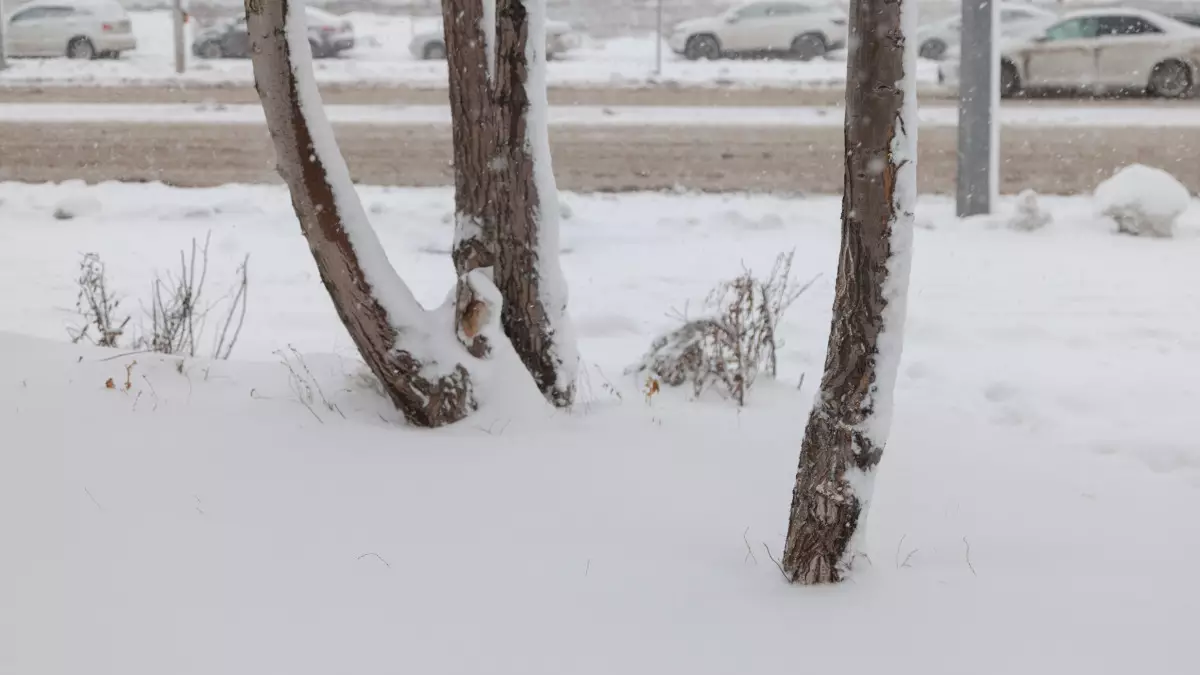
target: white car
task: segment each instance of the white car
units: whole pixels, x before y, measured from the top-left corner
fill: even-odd
[[[961,43],[961,14],[953,16],[920,26],[917,32],[919,56],[931,60],[941,60],[950,51],[959,47]],[[1001,37],[1007,37],[1019,34],[1032,25],[1042,25],[1050,22],[1059,16],[1055,12],[1025,3],[1000,2],[999,6],[1000,32]]]
[[[137,46],[128,14],[116,0],[33,0],[16,8],[5,19],[5,51],[9,57],[53,57],[66,56],[73,59],[93,59],[99,57],[117,57],[123,52],[134,50]]]
[[[1131,9],[1091,9],[1066,14],[1047,28],[1026,37],[1005,42],[1001,44],[1000,87],[1002,96],[1011,97],[1026,91],[1044,90],[1057,91],[1085,90],[1092,92],[1137,90],[1165,98],[1181,98],[1193,95],[1200,77],[1200,29],[1154,12]],[[943,62],[938,78],[949,86],[958,86],[959,62]]]
[[[579,48],[581,41],[581,37],[570,24],[561,21],[547,20],[545,25],[546,35],[546,59],[552,60],[571,50]],[[445,60],[447,55],[443,26],[440,21],[436,29],[416,34],[410,43],[409,49],[414,58],[422,60]]]
[[[668,42],[673,51],[691,60],[750,55],[785,55],[804,60],[816,58],[845,45],[847,34],[847,15],[845,9],[834,2],[791,0],[751,2],[737,6],[717,16],[681,22],[672,29]]]

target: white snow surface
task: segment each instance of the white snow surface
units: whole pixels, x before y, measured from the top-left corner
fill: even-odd
[[[1094,195],[1096,206],[1100,213],[1114,219],[1121,230],[1131,234],[1164,237],[1172,236],[1176,219],[1187,209],[1191,201],[1191,195],[1185,186],[1171,174],[1159,168],[1135,164],[1123,168],[1097,186]]]
[[[878,476],[865,543],[870,560],[840,587],[807,589],[785,585],[763,545],[779,556],[805,418],[822,365],[836,261],[840,198],[670,194],[564,195],[563,258],[586,367],[577,411],[486,414],[437,433],[412,430],[357,377],[361,369],[321,286],[283,188],[273,185],[184,191],[155,184],[0,185],[0,399],[0,533],[0,673],[113,675],[409,672],[428,674],[791,673],[806,671],[951,675],[1191,673],[1199,598],[1200,447],[1193,423],[1200,350],[1200,203],[1192,201],[1171,241],[1116,236],[1087,197],[1043,199],[1054,223],[1033,234],[1004,229],[1008,199],[993,220],[956,221],[949,198],[919,202],[905,348],[897,384],[893,430]],[[746,409],[669,390],[647,400],[620,374],[671,321],[665,314],[743,268],[766,270],[778,252],[794,248],[797,276],[824,275],[786,316],[779,383],[760,382]],[[64,327],[75,323],[73,278],[81,252],[100,252],[116,287],[135,310],[154,270],[172,266],[180,248],[212,231],[211,285],[221,289],[244,254],[251,254],[250,311],[234,362],[174,361],[66,345]],[[423,303],[439,303],[451,283],[452,193],[448,189],[361,188],[385,248]],[[336,411],[316,397],[307,410],[277,355],[294,345]],[[101,207],[68,222],[53,219],[55,204],[88,196]]]
[[[650,34],[607,40],[587,40],[583,47],[548,65],[548,79],[550,86],[598,86],[635,87],[676,84],[688,86],[755,87],[841,87],[845,81],[844,63],[821,60],[802,63],[783,60],[690,62],[665,49],[664,72],[655,76],[655,39]],[[181,76],[174,72],[171,13],[167,11],[129,12],[139,47],[116,61],[77,62],[64,59],[14,60],[0,75],[0,85],[81,86],[193,84],[198,85],[253,85],[253,75],[249,60],[205,60],[192,56],[190,46],[198,24],[191,22],[185,26],[187,37],[187,71]],[[357,46],[339,58],[318,60],[315,65],[318,82],[378,86],[401,85],[441,88],[448,86],[446,62],[415,60],[408,50],[414,34],[438,28],[437,18],[419,19],[354,12],[343,17],[354,24]],[[931,85],[937,82],[937,63],[920,63],[921,82]]]
[[[835,106],[764,107],[744,106],[634,106],[560,105],[549,107],[549,122],[552,126],[787,127],[816,127],[841,128],[844,123],[844,108]],[[205,102],[200,104],[148,104],[6,103],[0,107],[0,122],[45,123],[117,122],[147,124],[264,124],[261,105]],[[1163,108],[1154,106],[1082,107],[1057,105],[1004,108],[1000,118],[1005,127],[1048,128],[1089,127],[1093,128],[1166,127],[1191,128],[1200,126],[1200,115],[1186,107]],[[334,124],[411,125],[423,124],[449,126],[452,121],[448,105],[409,105],[399,102],[393,105],[334,104],[325,106],[325,114]],[[957,108],[945,105],[924,105],[918,114],[921,127],[952,127],[957,125]]]

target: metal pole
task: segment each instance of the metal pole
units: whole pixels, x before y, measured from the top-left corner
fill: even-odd
[[[656,33],[657,37],[656,44],[656,75],[662,75],[663,53],[662,44],[664,39],[663,32],[663,0],[658,0],[656,11]]]
[[[7,17],[5,13],[5,5],[4,0],[0,0],[0,70],[4,70],[7,66],[5,37],[7,25]]]
[[[998,184],[999,78],[998,32],[999,28],[998,3],[993,0],[964,0],[962,7],[961,59],[959,77],[959,91],[957,199],[957,212],[960,217],[991,213]]]
[[[174,0],[173,5],[173,26],[175,55],[175,70],[177,74],[184,74],[186,67],[186,63],[185,58],[186,52],[184,26],[184,16],[182,4],[182,0]]]

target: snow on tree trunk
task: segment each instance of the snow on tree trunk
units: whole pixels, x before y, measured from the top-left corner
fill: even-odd
[[[456,208],[453,260],[460,281],[456,295],[456,322],[459,338],[475,357],[485,357],[490,349],[485,338],[475,330],[474,322],[477,300],[465,280],[474,269],[489,270],[495,265],[496,225],[492,203],[502,199],[495,170],[496,138],[491,101],[491,73],[494,69],[495,0],[443,0],[444,38],[446,42],[449,74],[449,95],[453,122],[452,129]]]
[[[423,309],[391,265],[368,220],[324,112],[313,74],[303,2],[292,0],[246,0],[246,9],[256,85],[277,154],[278,170],[289,187],[295,211],[334,306],[363,357],[392,400],[412,424],[434,427],[462,420],[474,407],[470,376],[462,363],[465,354],[448,329],[443,329]]]
[[[545,45],[545,0],[496,0],[496,53],[492,92],[497,154],[489,164],[499,182],[495,187],[500,197],[490,203],[496,209],[497,243],[494,279],[504,298],[502,321],[504,330],[543,394],[554,404],[562,408],[572,403],[578,361],[573,330],[567,312],[566,284],[559,263],[560,208],[549,148]]]
[[[806,585],[841,581],[852,566],[872,495],[874,473],[882,455],[889,431],[895,378],[900,359],[910,261],[916,182],[916,136],[915,43],[904,38],[916,34],[915,0],[854,0],[851,6],[845,139],[846,157],[841,249],[825,371],[803,440],[782,565],[789,580]]]

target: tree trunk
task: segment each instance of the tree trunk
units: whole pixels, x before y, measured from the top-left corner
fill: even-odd
[[[505,333],[542,392],[554,404],[563,408],[573,402],[577,358],[573,333],[566,312],[566,287],[558,260],[559,205],[549,150],[545,72],[545,0],[442,0],[449,63],[451,108],[453,119],[457,222],[454,257],[460,278],[472,269],[489,268],[503,298],[502,323]],[[467,326],[471,315],[471,297],[460,290],[457,301],[459,326]],[[471,341],[468,330],[460,327],[459,336],[475,356],[486,355],[489,347],[478,338]]]
[[[908,44],[905,36],[915,36],[916,0],[852,0],[847,81],[845,194],[843,201],[841,249],[826,364],[819,395],[809,419],[802,445],[782,564],[790,581],[807,584],[841,581],[853,563],[872,493],[872,481],[889,433],[893,390],[901,351],[910,258],[916,179],[916,143],[915,44]]]
[[[462,420],[474,407],[471,382],[449,327],[437,327],[393,269],[362,208],[324,112],[313,75],[302,2],[291,0],[245,0],[256,84],[276,151],[279,172],[289,187],[294,210],[337,312],[364,359],[401,412],[414,425],[434,427]]]
[[[492,204],[498,209],[497,258],[495,281],[504,299],[502,319],[503,329],[543,394],[557,407],[572,405],[578,360],[572,326],[566,312],[567,300],[566,284],[559,263],[560,205],[551,163],[548,130],[548,106],[545,73],[545,0],[496,0],[496,53],[493,92],[497,153],[496,167],[502,175],[502,197]]]
[[[485,337],[475,331],[477,301],[464,280],[475,269],[490,270],[495,265],[496,227],[494,210],[488,206],[499,198],[496,171],[496,138],[491,101],[491,72],[494,67],[495,0],[443,0],[443,21],[449,73],[449,94],[452,117],[453,154],[455,181],[455,231],[453,259],[460,282],[456,296],[456,318],[459,338],[475,357],[484,357],[491,351]]]

